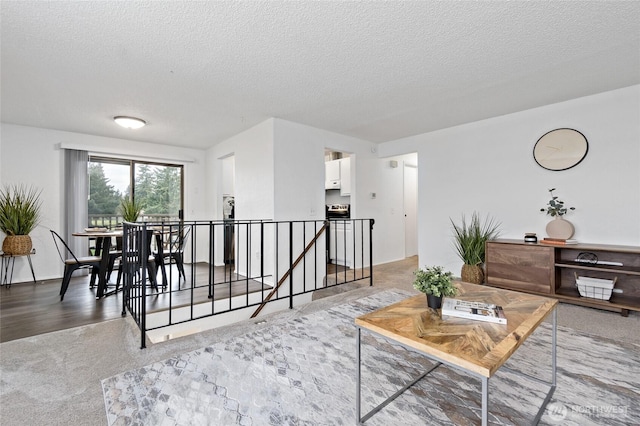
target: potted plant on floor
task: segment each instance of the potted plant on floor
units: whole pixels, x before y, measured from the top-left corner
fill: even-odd
[[[443,266],[434,266],[432,267],[427,267],[423,269],[419,269],[414,272],[415,278],[413,286],[416,290],[426,294],[427,298],[428,306],[436,310],[441,307],[443,297],[451,297],[456,295],[457,289],[453,284],[452,277],[452,273],[444,270]]]
[[[3,188],[0,192],[0,228],[6,235],[2,245],[2,249],[4,253],[14,255],[22,255],[29,254],[32,250],[32,241],[29,235],[38,224],[41,217],[41,202],[40,197],[41,191],[33,187],[27,187],[23,185],[10,185]]]
[[[459,226],[451,220],[454,232],[454,246],[458,255],[463,262],[461,273],[461,277],[462,281],[478,284],[484,283],[484,276],[483,265],[485,261],[485,246],[487,241],[496,238],[499,234],[499,226],[501,225],[488,216],[482,222],[478,213],[474,211],[471,220],[468,224],[464,215],[462,217],[462,221]]]

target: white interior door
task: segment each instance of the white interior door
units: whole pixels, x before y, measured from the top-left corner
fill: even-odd
[[[410,257],[418,254],[418,240],[417,217],[417,167],[404,163],[404,183],[403,187],[404,199],[403,203],[405,224],[405,257]]]

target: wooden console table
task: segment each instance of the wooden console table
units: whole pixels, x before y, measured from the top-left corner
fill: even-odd
[[[29,264],[34,284],[36,283],[35,275],[31,259],[31,255],[35,254],[35,248],[30,253],[21,255],[16,255],[0,252],[0,256],[2,259],[1,271],[0,272],[2,274],[1,285],[7,288],[11,287],[15,262],[16,257],[25,257],[26,255]]]
[[[486,283],[491,286],[554,297],[564,302],[618,312],[624,316],[628,315],[629,310],[640,311],[640,247],[598,244],[584,244],[552,245],[540,243],[527,243],[517,240],[499,239],[486,242]],[[581,297],[576,285],[576,275],[595,278],[616,279],[615,287],[609,300]]]
[[[427,300],[424,294],[418,295],[356,318],[357,334],[357,368],[356,419],[358,424],[363,423],[397,397],[442,364],[461,369],[473,376],[480,378],[482,385],[482,425],[487,425],[489,405],[489,380],[500,368],[509,369],[503,365],[518,348],[548,315],[552,313],[553,323],[550,352],[551,358],[552,380],[547,382],[521,372],[508,370],[539,383],[544,383],[551,386],[533,422],[537,424],[556,387],[556,327],[557,323],[556,308],[558,301],[549,298],[461,282],[457,282],[458,299],[498,304],[503,307],[508,323],[498,324],[467,319],[449,317],[441,318],[438,312],[427,307]],[[436,365],[413,380],[366,414],[361,416],[361,329],[374,333],[414,350],[436,361]]]

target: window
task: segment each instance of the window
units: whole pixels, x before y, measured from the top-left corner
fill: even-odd
[[[119,209],[120,202],[124,198],[132,198],[141,203],[143,208],[139,221],[171,221],[182,219],[183,201],[183,165],[165,164],[90,156],[88,165],[89,181],[89,191],[88,210],[90,226],[103,226],[112,227],[123,221]]]

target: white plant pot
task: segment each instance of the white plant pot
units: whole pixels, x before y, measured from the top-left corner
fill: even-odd
[[[548,223],[546,227],[546,231],[547,235],[551,238],[564,239],[570,239],[573,235],[575,231],[574,227],[571,222],[564,219],[560,216],[557,216],[556,218]]]

